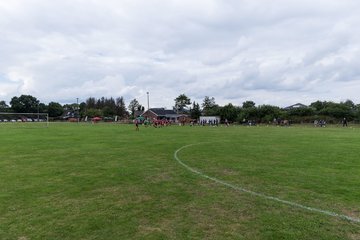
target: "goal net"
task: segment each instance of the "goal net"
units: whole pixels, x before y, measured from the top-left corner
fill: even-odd
[[[47,127],[49,126],[48,115],[47,113],[16,113],[0,112],[0,126],[10,127],[8,126],[17,127]]]

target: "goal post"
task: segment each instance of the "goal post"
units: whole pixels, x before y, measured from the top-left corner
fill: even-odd
[[[8,125],[12,124],[12,126],[20,125],[23,126],[39,126],[48,127],[49,125],[49,120],[48,113],[22,113],[4,112],[0,112],[0,125]]]

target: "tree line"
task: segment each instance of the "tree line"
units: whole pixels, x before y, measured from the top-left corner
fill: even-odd
[[[356,104],[350,100],[338,103],[330,101],[316,101],[307,106],[286,109],[271,105],[257,105],[252,101],[244,101],[241,106],[236,106],[231,103],[221,106],[217,104],[214,97],[205,96],[201,104],[193,101],[184,94],[180,94],[174,101],[173,110],[178,113],[187,114],[193,119],[197,119],[201,116],[220,116],[222,120],[226,119],[230,122],[235,122],[242,123],[249,120],[259,123],[268,123],[278,119],[284,119],[289,120],[295,123],[306,123],[321,119],[331,123],[336,123],[345,118],[349,121],[360,122],[360,104]],[[135,99],[131,100],[127,107],[123,97],[111,98],[102,97],[98,99],[90,97],[84,102],[63,105],[57,102],[51,102],[48,104],[41,103],[37,98],[30,95],[20,95],[12,98],[9,105],[4,101],[0,101],[0,112],[35,113],[48,113],[50,118],[59,119],[65,116],[80,117],[93,117],[98,116],[106,118],[112,118],[117,115],[120,119],[134,118],[146,109]]]
[[[329,123],[340,123],[344,117],[349,121],[360,122],[360,104],[355,104],[352,100],[347,100],[344,102],[337,103],[330,101],[316,101],[307,106],[302,106],[294,108],[282,108],[272,105],[260,105],[256,106],[255,102],[251,101],[244,101],[241,106],[236,106],[231,103],[221,106],[217,104],[214,97],[205,96],[201,104],[191,101],[185,94],[182,94],[175,99],[175,103],[174,110],[178,112],[188,112],[193,119],[197,119],[201,116],[220,116],[222,120],[226,119],[231,122],[244,123],[250,121],[258,123],[270,123],[276,120],[288,120],[294,123],[308,123],[313,122],[316,120],[323,120]]]
[[[63,105],[57,102],[51,102],[48,104],[41,103],[36,97],[29,95],[22,95],[18,97],[14,96],[10,102],[9,106],[4,100],[0,101],[0,112],[29,113],[48,113],[50,118],[58,119],[66,117],[86,117],[84,116],[93,117],[97,116],[104,117],[112,117],[117,116],[121,119],[128,118],[134,115],[137,110],[144,110],[144,108],[135,98],[131,101],[128,107],[126,107],[124,97],[111,98],[102,97],[98,99],[90,96],[85,102],[68,104]]]

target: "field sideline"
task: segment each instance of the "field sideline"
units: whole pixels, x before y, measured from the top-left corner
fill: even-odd
[[[360,239],[360,223],[288,205],[233,189],[198,175],[196,171],[234,186],[239,186],[247,190],[298,204],[339,214],[360,220],[360,161],[359,157],[360,129],[335,127],[318,128],[297,126],[288,127],[202,127],[176,126],[157,128],[141,126],[137,133],[133,125],[99,124],[61,124],[51,123],[49,128],[0,126],[0,239],[228,239]],[[176,161],[176,157],[196,172],[189,171]]]

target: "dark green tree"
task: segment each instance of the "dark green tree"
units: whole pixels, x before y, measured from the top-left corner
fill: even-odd
[[[110,107],[110,106],[106,106],[102,108],[102,115],[105,117],[111,117],[115,115],[116,115],[116,110]]]
[[[57,117],[61,116],[64,112],[64,110],[61,104],[56,102],[50,102],[48,106],[48,111],[49,117]]]
[[[258,109],[254,106],[252,107],[241,108],[237,117],[239,123],[243,123],[249,121],[249,120],[256,121],[259,119],[258,114]]]
[[[121,118],[127,117],[128,113],[126,109],[125,101],[124,101],[123,97],[118,97],[115,102],[116,106],[116,115],[117,115]]]
[[[90,118],[94,117],[98,117],[102,116],[102,111],[99,109],[89,108],[91,109],[87,109],[86,112],[86,116],[90,117]]]
[[[216,98],[212,97],[205,96],[205,97],[202,104],[203,112],[204,115],[207,116],[211,116],[216,115],[218,114],[214,114],[217,109],[218,111],[218,105],[216,105],[215,99]]]
[[[87,99],[86,102],[86,106],[88,109],[92,108],[96,108],[96,99],[92,97],[91,97]]]
[[[350,109],[353,110],[357,107],[356,106],[353,101],[349,100],[344,101],[346,102],[344,102],[339,103],[346,106]]]
[[[175,103],[174,110],[179,113],[184,113],[185,111],[185,107],[186,107],[191,104],[190,98],[188,98],[185,94],[181,94],[176,98],[174,99]]]
[[[299,117],[311,116],[315,114],[314,108],[308,107],[297,107],[299,108],[295,108],[288,110],[288,111],[289,116],[301,116]]]
[[[220,116],[222,120],[228,119],[227,120],[230,122],[235,122],[237,118],[237,116],[239,112],[239,108],[235,106],[230,103],[220,108]]]
[[[132,118],[136,117],[135,116],[135,112],[139,107],[140,106],[141,106],[137,99],[133,99],[130,103],[128,107],[129,110]]]
[[[242,108],[251,108],[255,107],[255,102],[251,101],[245,101],[244,103],[243,101]]]
[[[22,95],[19,97],[13,97],[10,102],[11,108],[14,112],[25,113],[34,113],[38,112],[39,104],[41,102],[34,97],[30,95]]]
[[[97,109],[101,109],[105,107],[105,98],[103,97],[99,99],[98,99],[96,103],[96,107]]]
[[[192,119],[199,119],[201,115],[201,112],[200,105],[194,101],[192,105],[192,108],[190,110],[190,115]]]
[[[318,112],[324,108],[325,108],[325,107],[327,103],[326,101],[322,102],[324,101],[319,101],[319,100],[310,104],[310,107],[315,109],[316,112]]]
[[[259,121],[264,123],[268,123],[273,121],[275,119],[281,118],[281,111],[279,107],[270,105],[262,105],[257,107],[257,116]]]
[[[356,104],[358,105],[355,105],[354,113],[354,117],[359,123],[360,119],[360,104]]]
[[[10,108],[6,103],[5,101],[0,101],[0,112],[7,112],[11,109]]]
[[[87,106],[85,102],[81,102],[79,105],[80,116],[82,117],[86,116],[86,112]]]
[[[108,117],[112,117],[116,115],[122,118],[126,117],[128,115],[126,109],[125,103],[123,97],[120,97],[115,100],[114,98],[110,97],[111,98],[101,97],[100,99],[96,99],[96,98],[91,97],[86,100],[85,108],[81,108],[81,113],[82,111],[83,115],[88,115],[89,110],[92,109],[96,109],[101,111],[102,112],[101,116]],[[93,112],[93,110],[92,110],[89,112]]]
[[[354,116],[354,112],[352,110],[349,106],[344,104],[331,102],[327,102],[326,106],[322,109],[319,112],[320,115],[323,115],[335,118],[335,119],[339,120],[345,117],[349,120],[352,120]]]
[[[48,106],[47,105],[43,103],[39,103],[38,107],[38,111],[41,113],[49,112],[48,111]]]

